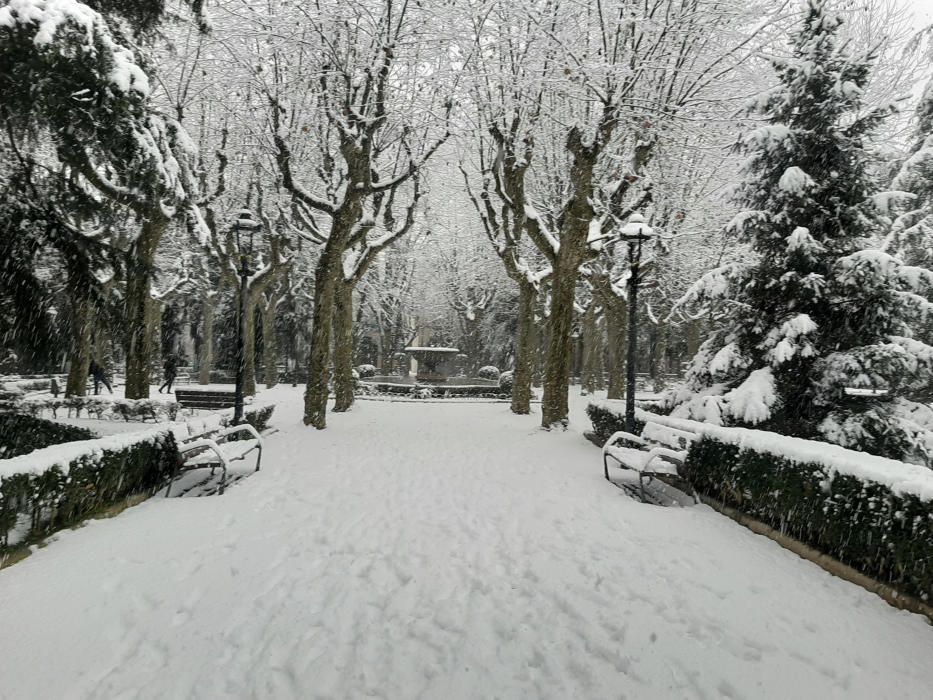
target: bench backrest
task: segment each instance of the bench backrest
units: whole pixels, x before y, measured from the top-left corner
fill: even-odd
[[[176,390],[175,395],[176,401],[184,406],[214,408],[223,408],[232,407],[235,402],[235,394],[232,392],[224,392],[192,390]]]
[[[642,431],[641,435],[645,440],[677,450],[685,450],[689,448],[691,443],[699,437],[696,434],[691,432],[675,428],[652,422],[647,422]]]

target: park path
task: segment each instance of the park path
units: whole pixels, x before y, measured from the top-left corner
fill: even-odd
[[[279,402],[262,470],[216,498],[151,500],[118,516],[62,535],[27,560],[0,573],[0,698],[443,698],[929,698],[933,682],[933,630],[918,616],[894,610],[875,597],[820,570],[704,507],[668,509],[638,504],[602,481],[598,452],[576,432],[543,433],[533,417],[515,417],[501,404],[429,404],[362,402],[321,433],[300,425],[301,389],[281,388],[268,393]]]

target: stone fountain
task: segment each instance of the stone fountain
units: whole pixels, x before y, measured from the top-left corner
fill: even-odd
[[[453,368],[454,360],[460,351],[456,348],[432,347],[406,347],[403,351],[418,362],[417,381],[435,383],[446,382]]]

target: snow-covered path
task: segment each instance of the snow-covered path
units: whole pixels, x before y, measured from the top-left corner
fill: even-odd
[[[548,435],[537,430],[535,417],[513,417],[502,404],[426,405],[364,402],[321,433],[299,425],[300,390],[282,389],[263,470],[217,498],[152,500],[111,520],[93,522],[0,574],[0,698],[443,698],[929,698],[933,689],[933,630],[919,617],[903,613],[704,508],[666,509],[638,504],[601,480],[598,452],[573,431]]]

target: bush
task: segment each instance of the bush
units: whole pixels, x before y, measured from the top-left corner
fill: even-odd
[[[491,380],[498,380],[500,376],[499,370],[494,366],[485,366],[478,369],[477,375],[479,378]]]
[[[367,378],[375,376],[377,371],[375,366],[370,364],[362,364],[357,367],[356,370],[358,372],[359,378]]]
[[[723,441],[709,435],[705,435],[690,448],[682,474],[698,491],[763,522],[903,592],[929,602],[933,597],[933,503],[930,498],[894,489],[884,484],[840,472],[818,461],[801,461]],[[866,455],[852,452],[858,458]]]
[[[17,543],[33,541],[54,531],[78,523],[91,513],[118,502],[130,495],[140,493],[152,493],[171,476],[180,458],[174,437],[170,429],[154,429],[138,433],[118,435],[51,446],[12,459],[0,460],[0,553]]]
[[[514,379],[513,371],[508,371],[501,373],[498,379],[499,387],[503,392],[511,393],[513,387]]]
[[[268,427],[268,423],[275,409],[275,404],[269,404],[256,407],[246,407],[243,414],[245,421],[251,425],[260,433]]]
[[[31,398],[16,402],[11,405],[12,410],[39,417],[43,411],[48,411],[56,418],[59,410],[65,409],[69,416],[81,417],[82,411],[88,417],[93,416],[100,420],[121,418],[125,421],[143,421],[149,419],[155,422],[174,421],[180,408],[179,404],[172,402],[165,402],[149,399],[117,399],[87,396],[83,397],[54,398],[50,397]]]
[[[587,405],[586,412],[592,423],[595,435],[601,442],[605,442],[614,432],[626,430],[624,411],[617,410],[598,404],[591,403]],[[640,434],[645,422],[636,415],[634,433]]]
[[[929,602],[933,597],[933,473],[922,467],[902,463],[819,442],[783,436],[765,431],[719,427],[658,415],[660,423],[701,433],[701,438],[693,443],[680,474],[699,492],[760,521],[896,589]],[[586,409],[601,442],[618,430],[624,430],[624,416],[619,409],[591,403]],[[636,433],[650,420],[649,406],[636,409]]]
[[[72,441],[93,439],[97,436],[87,429],[76,427],[21,414],[0,414],[0,459],[5,459],[24,454],[53,445]]]

